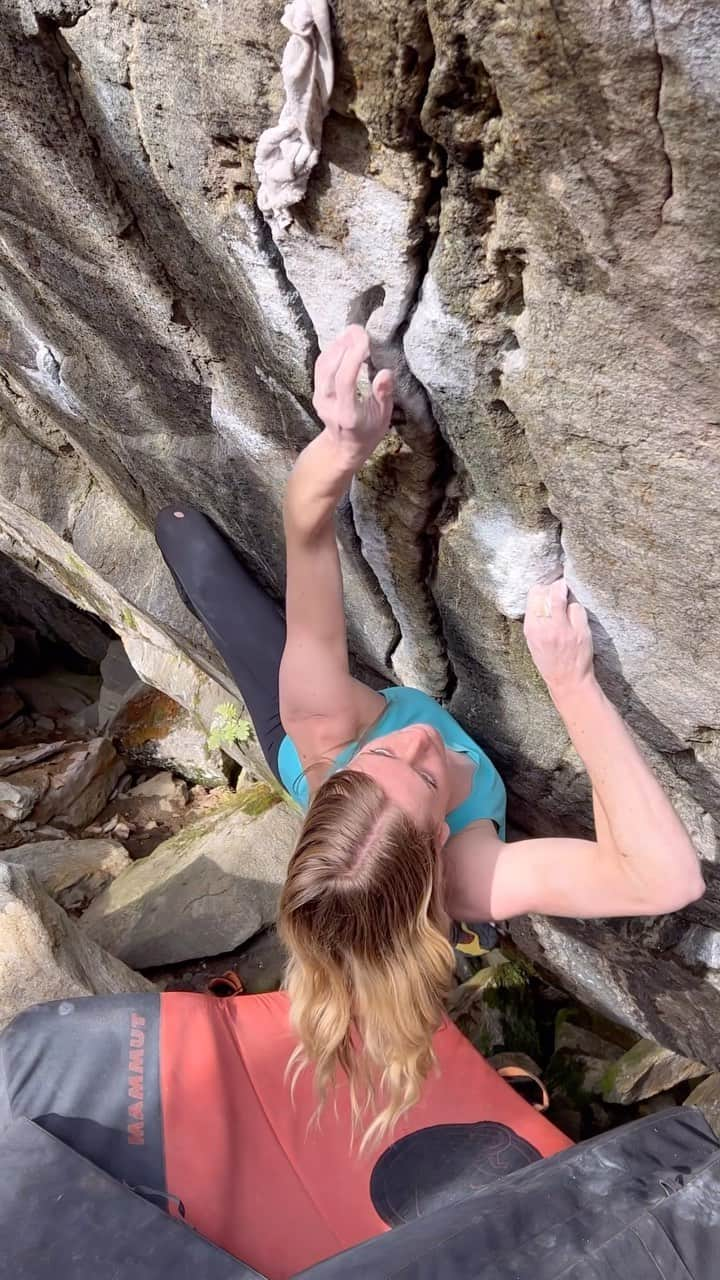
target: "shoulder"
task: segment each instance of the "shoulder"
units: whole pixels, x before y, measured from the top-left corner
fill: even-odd
[[[316,790],[340,753],[355,743],[373,722],[381,716],[387,704],[383,695],[351,678],[349,697],[334,713],[296,716],[290,715],[283,718],[283,726],[296,756],[300,771],[311,794]]]

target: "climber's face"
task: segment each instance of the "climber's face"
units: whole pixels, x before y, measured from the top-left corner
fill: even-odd
[[[444,820],[448,807],[450,791],[447,751],[439,733],[431,726],[416,724],[374,739],[361,749],[348,765],[349,769],[365,773],[379,784],[391,802],[403,810],[418,827],[436,833],[439,844],[444,844],[448,834]]]

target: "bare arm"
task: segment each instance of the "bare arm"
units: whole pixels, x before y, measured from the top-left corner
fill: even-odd
[[[326,750],[352,738],[378,715],[385,703],[379,695],[352,678],[349,672],[341,571],[335,532],[335,510],[356,472],[388,429],[392,407],[392,378],[387,374],[377,375],[370,400],[360,401],[356,394],[358,374],[368,354],[367,334],[357,325],[349,329],[321,355],[316,365],[314,405],[326,428],[300,455],[287,486],[284,508],[287,567],[286,605],[287,639],[280,671],[280,707],[282,722],[296,743],[304,767]]]
[[[536,588],[529,598],[526,633],[533,656],[592,782],[596,817],[596,841],[547,838],[502,844],[490,823],[482,822],[456,836],[447,846],[447,908],[457,918],[501,919],[530,911],[564,916],[591,917],[660,914],[677,910],[702,895],[704,888],[697,855],[684,827],[620,716],[599,687],[592,670],[592,644],[584,610],[577,603],[567,604],[567,587],[562,579],[551,587]]]

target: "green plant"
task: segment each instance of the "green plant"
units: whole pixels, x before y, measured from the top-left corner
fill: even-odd
[[[236,706],[232,702],[217,704],[207,738],[207,745],[210,750],[226,748],[239,743],[247,742],[253,734],[252,726],[249,720],[241,717]]]

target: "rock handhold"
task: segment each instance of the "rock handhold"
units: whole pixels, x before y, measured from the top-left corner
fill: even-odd
[[[236,947],[274,920],[288,861],[299,831],[300,819],[270,788],[260,783],[238,794],[230,805],[208,818],[188,827],[123,872],[94,901],[79,922],[86,933],[113,954],[138,968],[147,968],[222,953]]]
[[[25,1009],[38,1002],[92,995],[104,995],[154,989],[148,981],[108,954],[77,927],[43,890],[29,871],[17,865],[0,862],[0,1029]]]
[[[708,1068],[700,1063],[683,1057],[647,1039],[642,1039],[607,1069],[601,1083],[602,1095],[606,1103],[629,1104],[649,1098],[673,1088],[685,1081],[698,1078],[707,1074]]]
[[[49,839],[23,844],[6,852],[6,860],[33,873],[41,887],[66,910],[75,910],[86,905],[119,874],[131,865],[131,859],[119,842],[108,839]]]
[[[107,727],[107,733],[119,746],[124,756],[141,766],[178,773],[191,782],[210,787],[226,784],[220,752],[208,750],[206,733],[192,715],[166,695],[153,688],[144,685],[130,696]]]

